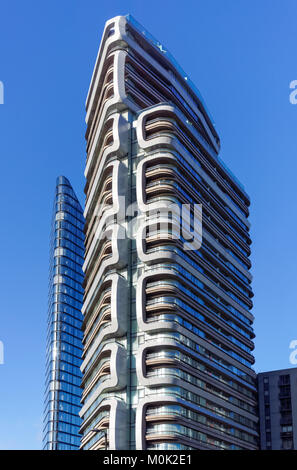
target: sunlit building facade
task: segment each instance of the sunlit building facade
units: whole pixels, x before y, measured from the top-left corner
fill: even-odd
[[[106,23],[86,102],[87,144],[86,178],[85,239],[83,323],[82,404],[81,449],[256,449],[258,444],[256,403],[256,376],[253,370],[253,326],[250,262],[249,210],[250,200],[243,187],[219,158],[220,141],[212,120],[200,93],[166,48],[130,16],[113,18]],[[195,205],[202,207],[201,224],[195,228]]]
[[[44,412],[43,450],[74,450],[79,449],[80,441],[79,429],[81,422],[79,415],[81,395],[81,373],[80,369],[82,350],[82,315],[81,311],[83,296],[83,275],[82,268],[84,253],[84,222],[82,208],[67,178],[60,176],[57,180],[53,212],[50,251],[49,296],[47,328],[46,373]]]

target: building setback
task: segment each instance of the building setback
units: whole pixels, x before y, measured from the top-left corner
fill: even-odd
[[[297,449],[297,368],[286,369],[259,373],[258,380],[260,431],[260,441],[262,450],[278,450]]]
[[[82,315],[81,311],[83,296],[83,275],[82,268],[84,253],[84,236],[83,229],[84,225],[83,212],[79,202],[68,180],[61,175],[57,180],[52,221],[50,252],[49,294],[47,329],[46,372],[44,411],[43,449],[48,450],[74,450],[79,449],[80,441],[79,429],[81,422],[79,415],[81,395],[81,373],[80,369],[82,350]]]
[[[252,304],[249,222],[249,198],[243,187],[218,157],[220,142],[211,117],[198,90],[164,46],[129,15],[113,18],[106,23],[86,102],[87,143],[86,178],[84,289],[83,316],[84,344],[82,369],[82,449],[257,449],[256,375],[253,369],[253,316],[250,311]],[[193,204],[202,204],[203,235],[201,244],[199,225],[194,227]],[[182,210],[184,215],[182,232],[178,238]],[[194,243],[188,242],[195,227]],[[135,210],[139,216],[133,225]],[[165,218],[168,207],[174,208]],[[163,229],[168,221],[168,230]]]

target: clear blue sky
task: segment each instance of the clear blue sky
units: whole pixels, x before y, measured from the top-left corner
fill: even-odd
[[[297,233],[296,203],[297,199],[297,106],[289,103],[289,83],[297,78],[296,35],[297,31],[297,0],[183,0],[152,0],[148,1],[86,0],[41,1],[2,0],[0,10],[0,78],[5,88],[5,104],[0,106],[1,201],[1,295],[0,338],[5,344],[5,364],[0,366],[0,449],[37,449],[41,447],[48,272],[49,230],[55,179],[59,173],[69,178],[82,202],[83,196],[85,151],[84,134],[84,103],[104,24],[108,18],[129,12],[167,46],[201,91],[215,120],[222,144],[221,157],[244,184],[252,200],[251,208],[255,317],[257,371],[289,367],[289,342],[297,337],[297,314],[296,282],[297,254],[295,248]]]

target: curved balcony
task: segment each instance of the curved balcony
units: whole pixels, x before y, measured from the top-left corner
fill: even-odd
[[[213,415],[200,407],[196,405],[177,397],[159,394],[147,397],[138,404],[136,412],[136,425],[142,428],[144,433],[138,433],[136,441],[136,446],[138,450],[143,450],[149,448],[158,448],[158,445],[166,445],[170,441],[175,447],[168,448],[193,448],[191,449],[215,448],[238,449],[243,448],[254,450],[257,448],[257,432],[248,428],[244,428],[239,424],[235,424],[223,417],[217,415]],[[201,440],[201,433],[203,436]]]
[[[105,434],[107,438],[108,449],[112,450],[127,449],[127,430],[126,426],[127,420],[127,409],[125,403],[115,398],[109,398],[102,401],[95,410],[83,424],[81,428],[83,435],[81,442],[81,449],[88,450],[105,449]]]
[[[104,392],[120,390],[125,388],[127,383],[127,354],[126,349],[117,343],[110,343],[100,347],[100,349],[92,356],[91,360],[86,363],[86,359],[82,364],[81,368],[84,372],[84,381],[88,380],[91,375],[95,372],[94,381],[99,379],[101,377],[107,375],[106,379],[98,383],[98,387],[90,387],[92,391],[86,398],[79,415],[82,417],[87,414],[91,414],[91,410],[96,409],[97,401]],[[108,365],[107,364],[96,372],[96,367],[104,355],[111,356]],[[109,375],[106,371],[109,366]],[[99,378],[99,373],[101,374]]]
[[[102,283],[98,286],[97,299],[97,303],[94,309],[96,311],[91,316],[92,320],[90,324],[93,325],[96,317],[98,319],[98,323],[96,327],[96,335],[93,329],[92,342],[85,346],[83,353],[83,361],[82,368],[85,368],[90,361],[94,360],[94,356],[101,344],[103,340],[113,337],[120,337],[126,334],[127,328],[128,300],[127,280],[117,274],[111,274],[106,277]],[[107,299],[109,299],[108,314],[110,317],[110,322],[103,323],[99,324],[99,317],[97,316],[100,311],[100,308]],[[109,289],[107,298],[106,295],[102,295],[102,291],[104,291],[107,285]],[[90,331],[89,321],[87,321],[88,331]]]

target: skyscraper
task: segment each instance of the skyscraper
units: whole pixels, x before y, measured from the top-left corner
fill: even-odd
[[[111,19],[106,23],[86,102],[87,139],[85,230],[85,291],[82,311],[84,316],[84,345],[82,369],[82,449],[189,449],[257,449],[256,376],[253,370],[253,316],[250,311],[252,304],[249,222],[248,217],[250,200],[243,187],[219,158],[220,141],[213,122],[199,91],[165,47],[129,15]]]
[[[81,394],[81,373],[80,369],[82,350],[82,316],[81,309],[83,297],[83,275],[82,268],[84,253],[84,235],[83,231],[84,223],[83,212],[79,202],[68,180],[63,175],[57,178],[52,222],[50,252],[49,294],[46,359],[46,380],[45,387],[43,447],[46,450],[74,450],[79,448],[80,442],[79,428],[81,423],[79,415]]]
[[[297,449],[297,368],[287,369],[258,373],[259,410],[260,426],[260,441],[262,450],[284,450]]]

